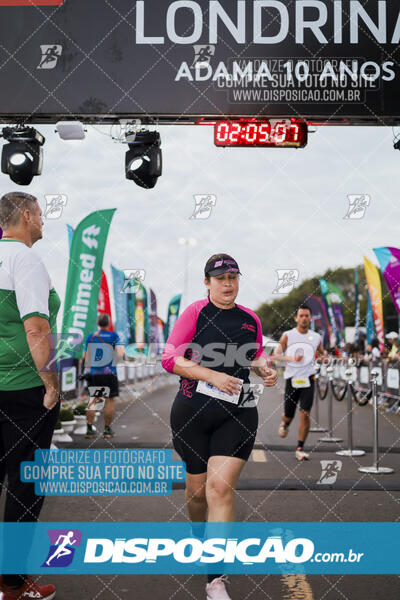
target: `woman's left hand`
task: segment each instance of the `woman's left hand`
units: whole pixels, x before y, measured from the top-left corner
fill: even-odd
[[[265,367],[259,367],[258,369],[258,373],[263,380],[266,386],[269,387],[273,386],[277,383],[278,377],[277,371],[273,369]]]

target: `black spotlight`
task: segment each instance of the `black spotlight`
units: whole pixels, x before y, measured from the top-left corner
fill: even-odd
[[[1,164],[1,169],[3,173],[8,174],[12,181],[20,185],[29,185],[35,175],[41,175],[43,160],[43,151],[42,147],[45,141],[44,137],[32,127],[4,127],[2,131],[2,136],[9,142],[3,146]]]
[[[141,131],[136,133],[134,140],[131,142],[128,141],[129,149],[126,153],[125,162],[126,179],[133,180],[137,185],[147,189],[154,187],[158,178],[162,173],[162,154],[160,146],[161,144],[160,134],[155,131]]]

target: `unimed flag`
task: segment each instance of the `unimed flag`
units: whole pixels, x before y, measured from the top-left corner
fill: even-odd
[[[97,310],[99,314],[108,314],[110,322],[109,325],[109,330],[113,332],[113,327],[112,320],[110,299],[109,292],[108,284],[105,272],[102,269],[101,284],[99,294]],[[68,224],[67,224],[69,247],[70,251],[71,249],[74,232],[74,229]]]
[[[106,242],[111,221],[116,209],[106,209],[92,212],[80,222],[74,232],[70,253],[64,308],[62,332],[72,338],[75,344],[81,342],[74,351],[74,358],[82,358],[83,342],[89,334],[96,328],[97,312],[97,305],[101,280],[102,266]]]

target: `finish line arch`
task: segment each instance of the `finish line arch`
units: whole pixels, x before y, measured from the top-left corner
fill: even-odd
[[[312,125],[395,125],[400,123],[399,70],[400,8],[395,2],[371,0],[365,8],[360,1],[296,0],[289,4],[278,0],[185,0],[157,2],[150,0],[119,0],[116,4],[73,0],[0,0],[0,117],[3,123],[53,123],[61,120],[78,119],[86,123],[109,123],[135,118],[146,124],[193,124],[241,117],[258,118],[295,118]]]

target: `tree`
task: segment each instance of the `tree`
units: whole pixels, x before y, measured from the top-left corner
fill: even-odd
[[[354,312],[355,302],[354,268],[345,268],[341,267],[334,270],[329,269],[323,274],[306,279],[289,293],[270,302],[264,302],[256,311],[261,321],[264,334],[277,340],[284,331],[294,327],[293,317],[298,306],[304,302],[307,296],[311,294],[321,297],[319,279],[323,278],[339,286],[345,299],[343,310],[345,326],[354,326],[355,316]],[[381,280],[383,300],[383,311],[385,323],[385,329],[397,329],[397,314],[384,280],[381,275]],[[365,325],[367,299],[366,292],[366,280],[363,265],[357,265],[359,276],[360,312],[360,325]]]

